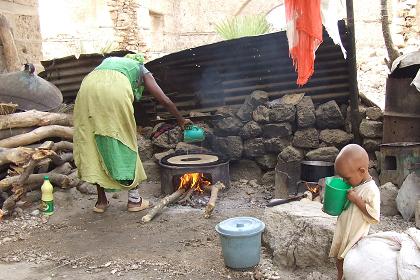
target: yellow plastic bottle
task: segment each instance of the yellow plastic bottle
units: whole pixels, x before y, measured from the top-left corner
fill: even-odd
[[[53,191],[53,187],[49,180],[49,176],[45,176],[43,185],[41,186],[42,198],[41,196],[42,204],[42,210],[45,216],[46,215],[52,215],[54,212],[54,206]]]

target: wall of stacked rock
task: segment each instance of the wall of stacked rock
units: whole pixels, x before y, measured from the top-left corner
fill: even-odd
[[[143,130],[144,137],[139,144],[139,148],[145,150],[142,157],[158,159],[167,154],[176,150],[181,151],[208,150],[222,154],[231,159],[233,172],[237,166],[248,171],[232,178],[237,180],[241,177],[255,177],[264,173],[263,180],[268,181],[273,179],[273,171],[278,162],[284,163],[303,160],[317,160],[333,162],[342,147],[352,142],[354,138],[351,129],[350,109],[347,103],[338,103],[333,100],[315,105],[311,97],[303,94],[295,94],[287,95],[277,100],[269,101],[268,94],[263,91],[254,91],[247,98],[241,108],[222,107],[215,114],[222,117],[216,120],[196,123],[206,129],[206,139],[203,143],[193,145],[182,142],[182,131],[178,128],[169,129],[167,124],[159,124],[154,127]],[[376,166],[375,152],[379,151],[382,135],[382,112],[379,108],[373,107],[369,108],[362,105],[360,110],[363,120],[360,126],[364,146],[371,156],[371,168]],[[192,113],[193,116],[203,115],[199,113]],[[141,147],[150,147],[145,149]]]

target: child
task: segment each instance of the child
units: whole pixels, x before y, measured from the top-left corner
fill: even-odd
[[[342,280],[343,276],[343,265],[344,257],[351,248],[356,243],[369,232],[370,224],[374,224],[379,222],[380,208],[380,195],[378,187],[368,172],[369,158],[366,151],[360,146],[355,144],[351,144],[344,147],[337,156],[335,163],[336,174],[343,178],[349,184],[353,187],[347,194],[347,198],[351,203],[347,210],[343,211],[338,218],[329,256],[337,259],[338,280]]]

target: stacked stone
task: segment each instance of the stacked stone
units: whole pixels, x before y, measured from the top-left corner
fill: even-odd
[[[361,112],[362,120],[360,124],[359,130],[361,135],[363,139],[363,147],[369,152],[367,153],[375,154],[375,152],[379,151],[380,145],[382,143],[383,127],[383,113],[381,109],[377,107],[369,107],[367,108],[361,107],[360,112]]]
[[[418,26],[416,23],[416,0],[399,0],[394,10],[396,11],[392,20],[393,22],[393,26],[394,31],[393,40],[396,46],[401,49],[405,49],[404,53],[417,50],[419,45],[419,31]]]
[[[142,46],[143,48],[145,43],[140,40],[139,33],[139,29],[137,17],[137,11],[139,7],[139,2],[136,0],[126,0],[122,1],[112,0],[108,0],[107,4],[108,4],[115,31],[116,37],[116,41],[118,44],[118,49],[125,49],[135,51],[142,50]]]
[[[274,169],[278,162],[283,163],[300,161],[305,159],[312,160],[333,161],[341,148],[352,141],[353,136],[344,130],[345,126],[345,114],[347,107],[340,108],[336,101],[330,101],[315,107],[311,98],[302,94],[289,95],[269,103],[267,93],[262,91],[255,91],[247,97],[244,104],[236,112],[231,109],[219,110],[218,114],[222,114],[224,118],[215,122],[215,137],[213,145],[214,150],[229,156],[233,160],[238,160],[242,158],[255,161],[263,171],[269,171]]]

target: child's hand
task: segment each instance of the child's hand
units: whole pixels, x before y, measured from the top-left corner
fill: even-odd
[[[350,202],[355,203],[356,203],[357,200],[359,200],[359,195],[352,189],[351,189],[347,191],[347,198]]]

